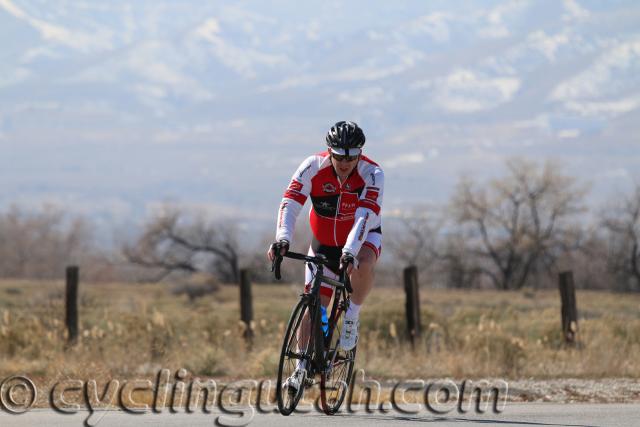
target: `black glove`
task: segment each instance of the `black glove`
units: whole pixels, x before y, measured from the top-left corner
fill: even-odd
[[[284,253],[288,252],[289,248],[289,243],[288,241],[283,239],[277,242],[272,243],[271,247],[269,248],[274,251],[274,255],[277,257],[284,255],[282,253],[281,255],[282,249],[284,249]]]
[[[343,253],[340,259],[340,269],[343,270],[347,271],[346,270],[349,264],[352,264],[356,269],[358,265],[357,260],[353,254],[346,252],[344,253]]]
[[[272,266],[271,271],[275,273],[276,280],[281,280],[280,265],[283,259],[283,255],[289,250],[289,242],[283,239],[278,242],[274,242],[270,247],[270,252],[273,251]],[[284,248],[284,252],[282,251]]]

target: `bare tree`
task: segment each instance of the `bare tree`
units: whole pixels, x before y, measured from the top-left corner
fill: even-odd
[[[607,238],[600,224],[594,223],[585,228],[585,237],[582,242],[579,249],[565,254],[558,260],[558,264],[564,268],[573,270],[576,287],[587,289],[597,289],[610,290],[615,286],[616,280],[615,276],[611,271],[608,264],[609,254],[609,246],[607,242]]]
[[[402,265],[414,265],[419,269],[420,277],[426,277],[431,285],[458,288],[466,288],[474,286],[477,282],[478,272],[476,267],[471,263],[467,253],[465,237],[457,229],[440,207],[432,205],[416,205],[395,215],[390,223],[391,233],[387,233],[385,245]]]
[[[464,230],[456,230],[444,236],[444,241],[441,249],[438,255],[438,270],[443,276],[446,287],[451,288],[470,288],[480,286],[482,273],[468,247],[468,236],[464,235]]]
[[[239,279],[239,251],[237,239],[237,230],[233,224],[220,222],[208,222],[202,216],[191,220],[185,213],[175,209],[169,208],[158,216],[150,220],[146,225],[143,233],[134,245],[123,245],[123,252],[126,258],[132,263],[155,270],[160,273],[153,279],[160,280],[173,272],[193,273],[201,271],[205,272],[216,273],[222,281],[238,283]]]
[[[527,160],[514,158],[506,162],[508,173],[504,178],[493,180],[483,186],[464,178],[459,182],[451,206],[453,214],[459,225],[471,233],[468,244],[470,253],[478,258],[477,270],[488,276],[497,289],[521,288],[533,276],[542,271],[551,272],[559,255],[579,247],[581,236],[580,227],[573,222],[574,215],[584,210],[581,204],[585,190],[577,186],[574,179],[559,172],[559,167],[548,161],[541,167]]]
[[[416,265],[421,272],[427,270],[438,256],[437,247],[441,227],[443,222],[435,208],[427,205],[417,205],[394,216],[391,225],[392,232],[390,238],[385,240],[385,245],[403,265]]]
[[[640,184],[636,184],[632,192],[619,202],[615,203],[613,207],[605,209],[601,215],[603,225],[608,232],[609,242],[609,266],[613,273],[619,278],[621,285],[621,290],[628,291],[635,290],[640,292]]]
[[[97,256],[92,240],[91,226],[81,217],[72,217],[53,205],[45,205],[38,211],[28,211],[13,205],[7,212],[0,214],[0,275],[7,277],[46,278],[57,278],[61,276],[66,265],[72,263],[81,263]]]

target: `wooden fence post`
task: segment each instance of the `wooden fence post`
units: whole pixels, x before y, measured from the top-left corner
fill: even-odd
[[[252,342],[253,335],[252,324],[253,316],[252,299],[250,275],[250,269],[240,269],[240,299],[241,319],[245,326],[244,337],[250,345]]]
[[[76,266],[68,266],[66,269],[66,291],[65,298],[66,314],[65,321],[68,334],[68,343],[73,344],[77,341],[78,333],[78,294],[79,268]]]
[[[407,329],[412,346],[415,347],[415,341],[421,334],[420,311],[420,306],[418,283],[418,272],[416,266],[410,266],[405,268],[403,273],[404,279],[404,284],[406,296],[406,306]]]
[[[573,344],[575,341],[578,328],[577,321],[577,311],[575,294],[575,290],[572,271],[566,271],[559,274],[559,286],[561,298],[561,305],[562,327],[563,335],[566,343]]]

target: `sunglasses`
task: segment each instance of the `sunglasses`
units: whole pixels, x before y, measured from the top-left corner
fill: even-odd
[[[360,155],[348,156],[344,155],[340,155],[332,153],[331,155],[335,160],[339,162],[344,161],[350,162],[356,160],[359,156]]]

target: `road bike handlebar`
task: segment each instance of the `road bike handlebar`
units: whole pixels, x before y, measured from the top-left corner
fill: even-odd
[[[324,255],[320,254],[314,256],[310,256],[299,253],[288,251],[284,255],[280,255],[276,253],[273,261],[271,270],[274,274],[277,280],[280,280],[281,278],[280,266],[284,257],[301,260],[312,263],[317,264],[324,265],[328,265],[329,261]]]
[[[280,266],[284,257],[301,260],[318,265],[322,265],[326,266],[329,265],[329,260],[323,254],[319,254],[312,256],[307,255],[291,251],[287,251],[284,255],[275,254],[272,264],[271,270],[274,274],[277,280],[281,280]],[[348,277],[343,270],[341,270],[340,277],[340,281],[346,284],[347,288],[351,293],[351,289]]]

